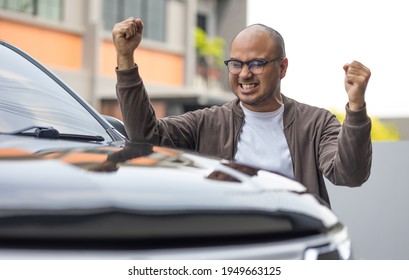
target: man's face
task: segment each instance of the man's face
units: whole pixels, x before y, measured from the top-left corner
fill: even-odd
[[[280,87],[281,80],[285,75],[288,63],[287,58],[283,58],[272,62],[266,63],[261,74],[256,75],[249,71],[248,64],[243,64],[240,74],[231,74],[229,71],[229,80],[232,90],[235,94],[242,102],[245,107],[253,111],[264,112],[276,110],[281,104]],[[265,31],[255,28],[248,28],[237,35],[231,44],[230,55],[230,59],[234,59],[240,61],[245,62],[256,59],[262,59],[269,60],[283,55],[277,52],[272,39]]]

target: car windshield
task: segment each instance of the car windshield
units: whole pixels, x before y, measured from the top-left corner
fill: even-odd
[[[9,133],[23,128],[32,126],[45,127],[52,127],[62,133],[93,135],[99,135],[106,139],[112,139],[107,133],[105,129],[91,113],[77,100],[60,85],[34,64],[16,52],[0,44],[0,133]]]

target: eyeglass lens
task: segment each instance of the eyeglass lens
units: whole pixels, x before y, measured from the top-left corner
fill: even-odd
[[[263,61],[255,60],[254,60],[247,62],[236,61],[232,60],[233,61],[229,61],[227,65],[228,67],[229,72],[233,74],[238,74],[240,73],[242,69],[244,64],[247,64],[250,72],[256,75],[260,74],[263,72],[264,66],[265,63]]]

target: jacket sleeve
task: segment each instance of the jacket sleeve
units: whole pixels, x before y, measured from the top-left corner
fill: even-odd
[[[173,147],[177,146],[183,148],[194,149],[195,129],[195,114],[187,114],[174,118],[169,118],[157,119],[156,115],[138,70],[138,65],[132,68],[127,70],[116,70],[117,77],[116,92],[125,127],[129,140],[135,142],[148,142],[155,145],[169,146]]]
[[[369,178],[372,160],[372,146],[370,133],[371,131],[371,121],[367,114],[365,107],[358,111],[351,111],[346,105],[346,117],[340,128],[337,120],[333,117],[326,126],[322,135],[319,148],[320,150],[320,168],[326,178],[336,185],[342,185],[351,187],[360,186]]]

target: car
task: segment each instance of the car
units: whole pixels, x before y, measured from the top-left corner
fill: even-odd
[[[191,151],[128,141],[122,121],[109,116],[103,116],[46,67],[22,50],[4,41],[0,42],[0,259],[208,259],[349,259],[353,257],[351,242],[347,228],[324,201],[307,191],[304,185],[278,174],[222,159],[201,155]]]

